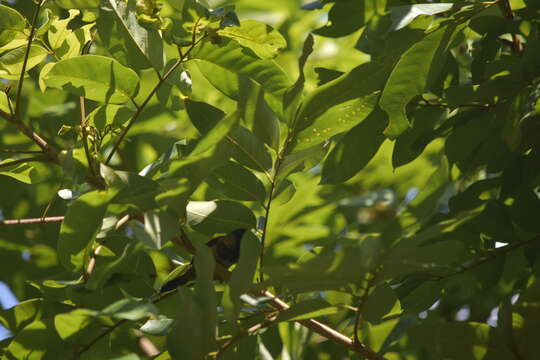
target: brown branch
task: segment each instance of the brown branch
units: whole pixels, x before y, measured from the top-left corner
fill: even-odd
[[[53,161],[57,161],[57,156],[54,151],[43,138],[28,127],[22,122],[13,117],[6,113],[0,110],[0,115],[13,125],[22,133],[30,139],[40,147]]]
[[[508,20],[513,21],[514,19],[514,14],[509,0],[503,0],[499,2],[499,4],[504,15]],[[512,33],[511,35],[512,39],[513,50],[518,53],[522,52],[523,50],[523,45],[521,41],[516,33]]]
[[[17,91],[15,107],[15,118],[20,119],[19,115],[21,106],[21,97],[23,84],[30,51],[31,50],[31,46],[36,28],[38,17],[42,6],[46,0],[39,0],[32,21],[30,33],[28,38],[28,42],[24,57],[20,76]]]
[[[0,110],[0,116],[2,117],[19,129],[22,133],[38,145],[49,158],[54,162],[58,162],[58,158],[56,153],[48,144],[44,139],[27,126],[24,123],[20,118],[21,101],[22,89],[31,46],[36,28],[37,20],[41,9],[46,0],[40,0],[37,5],[32,22],[28,42],[25,53],[17,89],[15,108],[15,112],[11,107],[11,102],[8,94],[6,94],[11,113],[10,115],[4,111]]]
[[[63,221],[64,217],[65,216],[57,216],[53,217],[45,217],[37,218],[15,219],[8,219],[0,221],[0,225],[22,225],[31,224],[50,223],[54,223]]]
[[[149,357],[152,357],[157,355],[161,353],[160,352],[159,350],[150,339],[144,336],[139,336],[137,340],[137,343],[139,347],[144,354]]]
[[[36,157],[24,158],[14,160],[0,163],[0,168],[6,167],[19,164],[31,162],[48,162],[51,160],[45,157],[41,156],[40,157]]]
[[[356,343],[350,338],[330,327],[314,319],[307,319],[303,320],[298,320],[299,323],[326,338],[348,348],[353,351],[354,351],[368,359],[373,360],[384,360],[385,358],[367,347],[366,345],[360,343]],[[286,310],[290,308],[286,303],[274,295],[267,291],[262,291],[262,295],[271,299],[273,305],[280,310]]]
[[[0,116],[5,119],[9,121],[12,117],[12,115],[0,109]]]
[[[372,350],[362,343],[355,341],[336,330],[314,319],[298,320],[298,322],[318,334],[361,355],[370,360],[385,360],[385,358]],[[269,298],[271,303],[277,310],[282,311],[286,310],[290,308],[288,304],[268,291],[251,291],[256,296],[263,296]],[[253,326],[229,341],[233,341],[225,347],[229,347],[242,336],[248,335],[253,332],[264,327],[271,325],[275,318],[271,317],[263,322]],[[215,276],[216,279],[223,282],[228,282],[231,276],[230,271],[220,263],[216,261]],[[110,333],[116,328],[126,321],[122,320],[117,323],[100,334],[78,352],[79,355],[87,350],[100,339]],[[185,233],[182,233],[182,240],[176,239],[175,244],[183,245],[190,242]],[[117,229],[130,220],[131,216],[127,215],[116,224],[115,228]],[[175,293],[171,291],[170,293],[160,294],[158,298],[152,301],[156,303]],[[187,251],[194,253],[193,247],[186,246]]]
[[[94,250],[91,256],[85,269],[84,278],[88,278],[92,273],[94,270],[96,263],[96,258],[102,250],[103,247],[100,243]],[[131,215],[125,215],[125,216],[118,220],[118,221],[115,226],[115,231],[117,230],[133,218],[132,217]]]

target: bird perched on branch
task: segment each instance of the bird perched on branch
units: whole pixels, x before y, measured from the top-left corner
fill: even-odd
[[[209,241],[206,245],[212,249],[215,261],[227,268],[238,262],[240,254],[240,248],[241,240],[246,230],[247,229],[237,229],[226,235],[217,237]],[[194,264],[194,258],[186,271],[182,275],[169,281],[162,286],[160,290],[161,293],[173,290],[180,286],[184,285],[191,281],[195,280],[196,274]]]

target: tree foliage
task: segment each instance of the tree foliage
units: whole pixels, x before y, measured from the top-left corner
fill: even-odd
[[[196,0],[2,0],[0,7],[0,214],[1,279],[12,289],[21,303],[0,313],[0,323],[11,332],[0,347],[4,359],[361,359],[535,359],[540,350],[536,336],[540,319],[540,221],[540,4],[534,0],[421,2],[400,0],[245,1]],[[222,244],[225,234],[242,234],[239,253],[224,261]],[[160,293],[162,286],[180,277],[178,289]]]

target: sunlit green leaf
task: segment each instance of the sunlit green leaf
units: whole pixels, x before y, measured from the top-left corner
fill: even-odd
[[[27,47],[26,46],[20,47],[3,54],[0,57],[0,76],[5,75],[16,75],[21,73],[26,52]],[[26,67],[26,72],[39,64],[46,58],[48,51],[43,47],[38,45],[32,44],[30,50]]]
[[[409,121],[406,114],[406,106],[414,97],[423,93],[437,75],[441,68],[440,59],[453,35],[455,30],[455,26],[447,26],[439,29],[429,34],[422,40],[413,45],[410,49],[405,52],[392,71],[381,96],[380,104],[381,108],[387,112],[389,116],[389,124],[385,131],[386,136],[393,139],[398,136],[409,127]]]
[[[106,0],[100,11],[100,15],[97,21],[97,29],[105,46],[110,52],[112,56],[122,64],[131,68],[142,69],[152,66],[157,70],[161,70],[164,65],[163,42],[158,31],[148,29],[140,25],[137,19],[136,1]]]
[[[60,61],[53,66],[44,78],[45,84],[49,87],[59,88],[67,91],[79,96],[83,96],[89,99],[102,102],[116,103],[120,104],[125,102],[137,94],[139,86],[139,80],[137,74],[132,70],[123,66],[113,59],[96,55],[86,55]]]
[[[20,32],[25,28],[26,22],[23,16],[15,10],[7,6],[0,5],[0,46],[3,46],[8,43]]]
[[[100,1],[98,0],[54,0],[55,3],[59,6],[66,9],[70,9],[77,8],[82,9],[95,8],[99,7]]]
[[[0,167],[0,175],[8,176],[13,178],[24,183],[30,184],[36,179],[37,173],[36,169],[28,163],[23,163],[6,166],[5,165],[15,160],[11,159],[7,159],[0,162],[0,165],[4,164],[4,167]]]
[[[219,35],[233,39],[241,45],[250,49],[261,59],[267,59],[275,57],[280,49],[286,48],[286,41],[278,31],[263,23],[253,20],[244,20],[239,27],[234,26],[225,28],[218,31]]]
[[[253,55],[246,53],[244,49],[233,40],[224,39],[218,44],[212,44],[209,42],[205,42],[192,53],[194,58],[210,62],[229,70],[245,75],[257,82],[267,91],[273,93],[278,93],[283,91],[290,85],[290,81],[286,74],[279,65],[272,60],[262,60]]]
[[[312,146],[325,141],[337,134],[349,130],[362,121],[372,112],[376,105],[379,97],[378,92],[360,99],[344,103],[334,107],[324,113],[321,117],[317,118],[313,124],[301,131],[297,137],[298,146],[297,144],[294,149],[300,149]]]
[[[201,232],[211,235],[217,233],[229,232],[241,228],[249,229],[255,227],[255,218],[253,214],[248,208],[241,204],[236,202],[225,200],[217,200],[219,201],[195,202],[190,202],[187,207],[188,222],[192,227]]]

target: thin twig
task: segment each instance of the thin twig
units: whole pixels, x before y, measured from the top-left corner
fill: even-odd
[[[262,231],[261,242],[261,248],[259,258],[259,281],[261,284],[264,280],[264,259],[265,243],[267,232],[267,226],[269,218],[271,206],[275,189],[276,187],[276,182],[272,181],[270,184],[270,189],[267,203],[265,207],[265,214],[263,227]]]
[[[52,223],[61,222],[64,220],[64,216],[56,216],[54,217],[43,217],[37,218],[15,219],[8,219],[0,221],[0,225],[24,225],[29,224]]]
[[[373,360],[384,360],[385,358],[367,347],[367,346],[359,342],[357,343],[348,337],[328,326],[314,319],[307,319],[298,321],[301,324],[324,337],[348,348],[354,351],[368,359]],[[289,309],[289,305],[268,291],[264,291],[260,294],[271,299],[273,305],[280,310],[285,310]]]
[[[314,319],[306,319],[298,321],[301,324],[329,340],[333,341],[354,351],[370,360],[384,360],[386,359],[361,343],[356,343],[350,338],[330,327]],[[277,309],[281,311],[289,309],[289,305],[268,291],[253,291],[254,296],[263,296],[269,298],[272,305]],[[103,332],[99,334],[86,345],[78,352],[79,357],[84,352],[88,350],[97,342],[126,321],[121,319],[119,322],[108,328]],[[228,282],[231,276],[230,271],[217,261],[216,263],[215,274],[215,278],[223,282]],[[171,292],[159,295],[152,303],[157,303],[166,298],[176,293],[172,290]],[[250,328],[252,332],[267,325],[268,318],[260,325]],[[116,228],[126,223],[130,218],[124,217],[117,223]],[[189,242],[189,239],[184,239],[180,242],[174,242],[181,245],[185,242]],[[195,250],[194,248],[186,247],[187,250],[193,253]],[[242,333],[245,335],[250,333],[249,328],[247,333]],[[270,322],[273,322],[271,317]]]
[[[359,328],[361,320],[361,312],[367,300],[374,285],[376,281],[377,273],[368,272],[365,276],[369,276],[364,292],[358,303],[355,316],[354,329],[353,337],[355,344],[358,344],[359,346],[363,346],[358,336]]]
[[[79,96],[80,118],[81,129],[82,141],[84,150],[91,176],[93,177],[97,177],[95,165],[88,146],[88,142],[87,121],[85,107],[85,98],[81,96],[80,98]]]
[[[34,157],[18,159],[1,163],[0,164],[0,168],[6,167],[23,163],[34,162],[48,162],[51,160],[46,157],[42,156],[38,157]]]
[[[460,275],[470,270],[475,268],[488,262],[496,259],[500,256],[534,242],[540,241],[540,235],[535,236],[530,239],[512,244],[502,247],[497,248],[491,251],[487,254],[481,257],[476,261],[464,266],[457,270],[453,272],[444,275],[438,276],[432,276],[427,280],[435,281],[439,281],[447,279],[454,276]]]
[[[96,258],[99,254],[101,251],[103,247],[102,245],[98,245],[94,250],[92,254],[85,269],[84,278],[88,278],[92,273],[94,270],[96,263]],[[117,230],[133,218],[132,215],[125,215],[125,216],[118,220],[118,221],[115,225],[115,231]]]
[[[249,336],[259,330],[270,326],[274,324],[278,318],[278,312],[274,312],[271,316],[267,317],[263,322],[256,324],[247,329],[240,332],[224,343],[219,349],[215,356],[217,360],[228,348],[229,348],[245,336]]]
[[[483,108],[495,108],[496,106],[495,104],[481,103],[468,103],[464,104],[460,104],[455,107],[464,107]],[[426,101],[422,103],[418,103],[417,106],[424,107],[449,107],[451,106],[447,103],[441,102],[429,102],[425,100],[423,101]]]
[[[180,65],[184,62],[186,58],[193,49],[197,45],[207,36],[203,34],[203,36],[193,43],[183,56],[179,58],[177,62],[165,73],[139,107],[122,132],[114,145],[105,162],[105,165],[108,165],[114,154],[118,149],[125,136],[126,136],[131,127],[139,117],[142,113],[148,103],[157,91],[161,86],[167,79],[177,68]]]
[[[15,126],[18,130],[38,145],[43,151],[45,153],[54,161],[57,159],[56,154],[49,146],[47,142],[40,136],[32,130],[25,125],[22,121],[20,121],[4,112],[0,110],[0,115],[3,117],[9,122]]]
[[[43,154],[43,151],[39,150],[24,150],[6,149],[0,149],[0,153],[6,153],[25,154]]]
[[[33,18],[31,26],[30,34],[28,38],[28,42],[26,50],[24,57],[20,76],[17,91],[15,107],[15,118],[20,120],[21,97],[23,84],[30,51],[31,50],[31,46],[36,28],[37,22],[38,17],[41,9],[46,0],[40,0],[37,5]]]
[[[81,348],[77,350],[76,355],[76,359],[78,359],[83,353],[87,351],[102,338],[111,333],[117,328],[127,322],[127,320],[123,319],[122,319],[110,326],[108,328],[93,339],[87,344]]]

